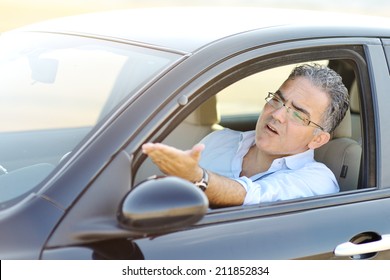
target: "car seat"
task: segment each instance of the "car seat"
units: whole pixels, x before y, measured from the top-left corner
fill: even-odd
[[[358,185],[362,149],[360,145],[356,140],[352,139],[351,116],[350,110],[348,110],[343,120],[331,135],[331,140],[326,144],[315,150],[315,158],[316,160],[325,164],[330,168],[335,175],[340,187],[340,191],[345,191],[357,189]]]
[[[350,108],[351,112],[352,132],[352,139],[355,139],[358,143],[362,144],[361,130],[360,109],[360,103],[359,92],[357,82],[355,79],[351,86],[350,91]]]

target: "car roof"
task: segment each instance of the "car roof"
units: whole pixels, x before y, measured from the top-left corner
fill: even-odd
[[[270,28],[289,25],[313,27],[314,26],[326,26],[341,30],[347,26],[354,29],[365,28],[369,25],[375,28],[384,27],[384,21],[390,22],[388,18],[373,17],[314,11],[249,7],[164,7],[162,8],[143,8],[94,13],[68,17],[51,20],[21,28],[22,30],[65,33],[130,41],[167,48],[185,53],[194,51],[212,42],[232,35],[257,29]]]

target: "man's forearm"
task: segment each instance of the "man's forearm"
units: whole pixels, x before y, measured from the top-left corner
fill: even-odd
[[[205,192],[209,200],[210,205],[214,207],[222,207],[235,206],[242,205],[244,201],[246,195],[246,191],[244,187],[240,184],[234,180],[230,179],[208,171],[209,177],[209,181],[208,186]]]

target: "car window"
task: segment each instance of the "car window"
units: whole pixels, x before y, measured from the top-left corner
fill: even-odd
[[[317,63],[331,67],[343,77],[346,81],[350,80],[356,85],[357,81],[347,62],[342,60],[316,60],[280,66],[257,72],[233,83],[217,93],[188,116],[171,134],[164,142],[169,145],[183,149],[188,149],[198,142],[204,137],[213,131],[228,128],[233,130],[244,131],[254,130],[260,113],[265,103],[265,99],[269,92],[275,92],[290,74],[293,68],[302,63]],[[341,191],[357,190],[359,186],[360,166],[362,151],[362,147],[359,135],[361,135],[360,114],[355,110],[349,110],[341,123],[332,134],[332,140],[321,148],[315,150],[315,159],[323,163],[330,168],[339,184]],[[350,82],[345,82],[346,86],[355,96],[359,94]],[[147,168],[141,168],[140,174],[145,170],[159,172],[151,162]]]
[[[254,130],[260,113],[265,103],[265,98],[269,92],[273,92],[277,90],[288,76],[293,68],[300,64],[307,63],[317,63],[328,66],[340,74],[351,95],[358,99],[361,94],[359,90],[360,78],[366,75],[364,65],[359,65],[360,57],[355,60],[350,57],[351,52],[347,51],[345,59],[324,59],[325,55],[313,55],[313,57],[319,57],[320,59],[305,61],[292,59],[291,64],[281,65],[280,60],[276,60],[277,66],[265,68],[260,64],[252,68],[243,66],[242,72],[249,74],[241,79],[230,73],[214,88],[208,89],[209,98],[192,112],[164,139],[163,143],[185,150],[190,148],[212,132],[226,128],[241,131]],[[341,123],[331,135],[331,141],[322,147],[315,150],[315,159],[324,164],[331,170],[339,184],[341,192],[355,191],[361,188],[371,187],[373,184],[367,184],[367,179],[362,177],[362,171],[367,164],[364,160],[363,154],[368,152],[363,143],[364,126],[359,108],[360,101],[354,102],[350,109]],[[153,175],[162,173],[148,157],[136,173],[135,184]],[[226,87],[221,90],[220,83],[225,83]],[[361,56],[357,52],[355,56]]]
[[[72,151],[94,127],[102,119],[115,107],[133,94],[153,77],[180,57],[179,55],[115,42],[65,35],[21,32],[4,34],[0,37],[0,123],[0,202],[5,202],[25,195],[48,175],[68,152]]]

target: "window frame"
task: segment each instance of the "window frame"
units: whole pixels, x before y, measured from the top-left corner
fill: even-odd
[[[214,67],[203,72],[197,77],[192,79],[190,83],[177,95],[177,101],[184,96],[187,101],[185,105],[179,106],[175,109],[171,108],[171,114],[167,115],[163,126],[159,127],[147,140],[153,142],[160,142],[193,111],[210,97],[216,94],[221,90],[239,80],[255,73],[272,68],[289,64],[330,59],[335,60],[349,60],[354,63],[354,70],[365,92],[361,99],[361,104],[365,109],[370,108],[369,115],[363,117],[362,124],[363,145],[362,166],[369,170],[368,175],[361,178],[361,184],[364,188],[353,191],[263,204],[248,206],[238,206],[211,210],[199,224],[213,223],[217,221],[243,219],[261,216],[265,216],[339,205],[361,201],[368,201],[381,194],[376,187],[377,180],[376,163],[377,147],[375,141],[366,141],[372,137],[376,137],[376,125],[373,117],[374,113],[370,83],[364,81],[369,81],[369,72],[367,64],[365,44],[378,43],[364,38],[347,38],[334,40],[330,38],[323,39],[313,39],[294,42],[281,43],[266,52],[261,48],[257,50],[251,50],[238,56],[244,55],[245,59],[239,59],[233,56],[222,63],[214,65]],[[133,174],[136,174],[141,163],[137,160],[145,158],[135,157]],[[285,44],[291,45],[286,48]],[[192,84],[197,85],[192,88]]]

